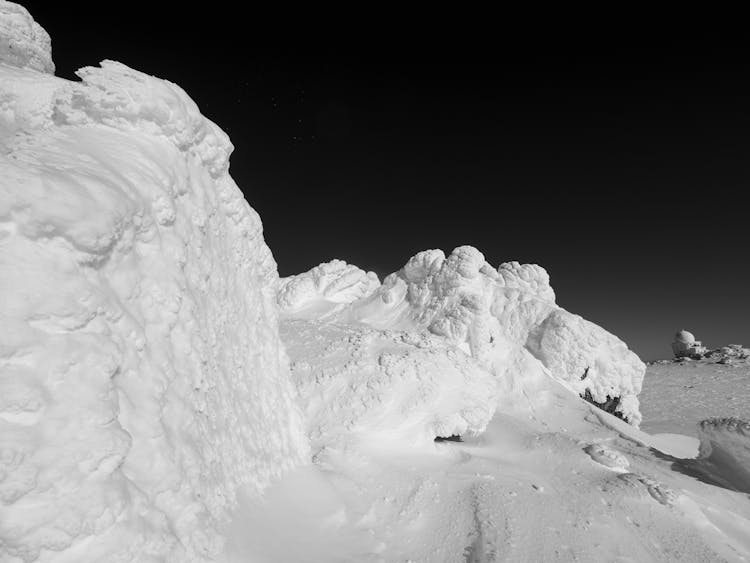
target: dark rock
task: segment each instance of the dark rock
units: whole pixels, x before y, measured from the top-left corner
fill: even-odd
[[[627,418],[623,416],[622,412],[616,410],[620,402],[620,397],[614,397],[606,396],[605,402],[598,402],[594,400],[589,389],[587,388],[584,394],[580,395],[583,399],[604,411],[626,422],[630,422]]]

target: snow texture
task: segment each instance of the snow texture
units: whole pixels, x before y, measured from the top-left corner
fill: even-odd
[[[55,69],[51,55],[51,41],[49,35],[40,25],[36,23],[26,9],[20,5],[4,0],[0,0],[0,63],[22,68],[27,68],[46,73],[53,74]]]
[[[0,559],[29,561],[150,560],[193,561],[213,559],[222,549],[222,530],[229,520],[239,489],[256,496],[286,471],[305,462],[309,452],[286,357],[278,335],[276,265],[262,235],[262,224],[226,171],[232,146],[223,132],[203,116],[181,88],[111,61],[79,71],[82,83],[68,82],[38,71],[50,71],[48,39],[19,6],[0,4],[1,45],[0,84],[0,497]]]
[[[334,260],[319,265],[304,273],[281,279],[278,297],[281,316],[322,318],[333,315],[342,308],[354,301],[364,298],[371,294],[381,285],[375,272],[366,272],[341,260]]]
[[[547,272],[538,265],[507,262],[494,269],[478,249],[462,245],[447,256],[440,250],[427,250],[414,255],[401,270],[386,277],[380,287],[373,288],[360,281],[358,294],[349,293],[335,310],[323,303],[320,293],[312,290],[295,292],[294,308],[285,305],[289,300],[283,287],[279,299],[289,318],[315,318],[315,311],[325,311],[318,318],[344,323],[361,323],[380,329],[429,332],[464,350],[499,379],[521,376],[514,369],[525,351],[531,353],[551,375],[580,395],[589,392],[594,401],[605,404],[610,398],[618,398],[617,411],[636,427],[641,420],[637,395],[641,388],[645,366],[623,342],[600,327],[557,306]],[[340,284],[348,287],[352,271],[360,272],[358,280],[362,280],[363,272],[348,265],[340,270]],[[329,278],[337,272],[325,265],[318,267],[326,271],[325,287],[336,287],[337,283]]]
[[[495,411],[497,389],[493,377],[468,355],[432,335],[374,329],[366,327],[300,320],[282,322],[281,333],[292,361],[292,374],[300,393],[312,445],[316,452],[328,447],[341,447],[353,442],[367,445],[416,446],[430,444],[436,436],[475,435],[483,431]]]

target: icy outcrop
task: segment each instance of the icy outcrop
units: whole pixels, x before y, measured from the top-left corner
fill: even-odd
[[[292,376],[298,387],[312,445],[315,451],[356,442],[361,444],[424,445],[436,438],[457,435],[474,435],[483,431],[495,411],[497,389],[493,377],[468,355],[430,334],[371,329],[367,327],[303,320],[288,320],[281,323],[281,334],[290,355]]]
[[[288,469],[305,462],[309,452],[286,357],[278,337],[275,291],[278,281],[275,263],[263,239],[261,222],[227,173],[231,145],[224,132],[202,116],[181,88],[111,61],[80,71],[82,83],[70,83],[33,70],[0,65],[0,124],[3,128],[3,150],[0,154],[0,375],[0,559],[46,560],[189,561],[214,559],[222,548],[222,532],[240,489],[256,495]]]
[[[530,352],[552,376],[564,382],[568,388],[598,404],[612,404],[619,415],[636,425],[640,422],[637,397],[646,367],[624,343],[603,329],[557,306],[547,272],[538,265],[507,262],[494,269],[478,249],[462,245],[447,256],[440,250],[425,250],[411,258],[401,270],[386,277],[382,285],[369,295],[353,301],[325,318],[346,323],[360,323],[384,330],[426,331],[443,338],[471,355],[485,368],[500,378],[523,377],[515,369],[522,351]],[[309,291],[309,303],[297,302],[299,310],[315,311],[317,298]]]
[[[29,13],[22,5],[0,0],[0,63],[16,67],[32,69],[41,72],[53,74],[55,69],[51,55],[51,41],[49,35],[40,25],[35,22]]]
[[[341,260],[334,260],[313,268],[307,272],[281,279],[278,292],[278,302],[281,314],[299,318],[307,314],[316,318],[321,318],[334,314],[350,303],[368,296],[380,286],[380,282],[374,272],[366,272]]]

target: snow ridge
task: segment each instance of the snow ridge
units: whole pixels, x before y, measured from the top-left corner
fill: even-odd
[[[587,393],[598,403],[605,403],[611,398],[619,398],[615,411],[637,427],[641,419],[637,396],[641,388],[645,366],[623,342],[600,327],[557,306],[547,272],[540,265],[505,262],[495,270],[480,251],[470,246],[461,246],[447,256],[440,250],[426,250],[415,255],[398,271],[386,277],[380,287],[326,316],[326,320],[344,323],[361,323],[383,330],[425,331],[443,338],[472,356],[485,369],[500,379],[522,377],[515,369],[524,353],[531,353],[548,373],[582,396]],[[318,307],[314,293],[309,291],[296,302],[297,310],[315,311]]]

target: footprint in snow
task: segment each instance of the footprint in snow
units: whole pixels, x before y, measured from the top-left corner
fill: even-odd
[[[652,498],[664,506],[672,506],[677,497],[673,490],[661,483],[649,477],[632,473],[626,473],[617,477],[632,486],[644,486]]]
[[[584,450],[594,461],[604,466],[617,471],[625,471],[629,466],[629,461],[623,454],[602,444],[592,444],[585,447]]]

